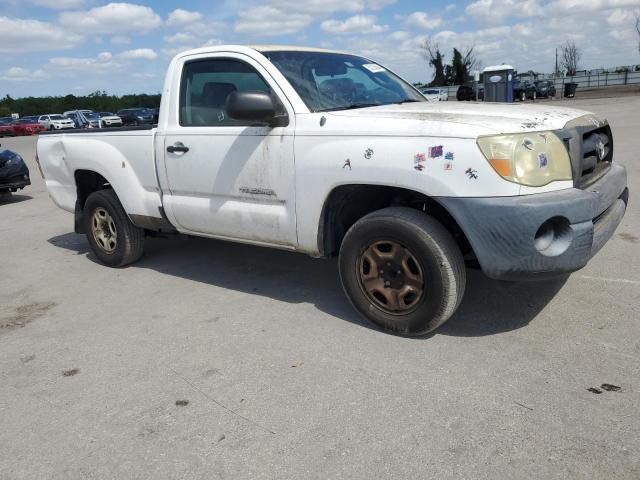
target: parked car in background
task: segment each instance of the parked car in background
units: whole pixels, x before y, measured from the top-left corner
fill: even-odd
[[[0,194],[5,194],[8,192],[15,192],[31,184],[30,179],[30,174],[27,166],[20,155],[10,150],[0,150]]]
[[[121,118],[113,113],[109,112],[99,112],[100,118],[104,127],[116,127],[123,126],[123,122]]]
[[[476,92],[472,86],[465,85],[461,85],[457,90],[456,97],[458,101],[476,101]]]
[[[8,136],[12,136],[13,134],[13,120],[10,116],[5,118],[0,118],[0,137]]]
[[[422,89],[421,92],[426,97],[428,101],[432,102],[443,101],[448,101],[448,89],[444,88],[429,88],[425,89]]]
[[[541,80],[533,82],[536,89],[537,97],[542,97],[547,98],[556,96],[556,89],[553,81],[547,80]]]
[[[85,128],[88,124],[88,123],[83,117],[81,113],[77,111],[67,111],[69,112],[64,112],[64,116],[68,118],[74,123],[74,127],[77,128]]]
[[[149,125],[153,123],[153,115],[148,109],[144,108],[130,108],[126,109],[118,110],[117,114],[122,120],[125,125]]]
[[[62,115],[58,114],[48,114],[46,115],[42,115],[38,118],[38,122],[42,125],[48,130],[56,130],[76,128],[72,120]]]
[[[151,112],[153,116],[153,123],[156,124],[158,123],[159,115],[159,108],[153,108],[148,110],[152,111]]]
[[[91,129],[92,128],[102,128],[103,125],[101,119],[100,115],[96,112],[90,111],[82,111],[83,116],[86,118],[89,123]]]
[[[102,124],[99,115],[90,110],[73,110],[64,112],[64,116],[70,118],[74,123],[76,128],[101,128]]]
[[[17,136],[28,135],[34,135],[46,130],[44,126],[38,122],[38,117],[32,116],[26,116],[14,121],[13,126],[13,135]]]
[[[526,99],[530,99],[534,100],[537,98],[537,94],[536,87],[531,81],[527,80],[522,81],[518,80],[513,80],[513,96],[514,100],[518,100],[523,101]]]

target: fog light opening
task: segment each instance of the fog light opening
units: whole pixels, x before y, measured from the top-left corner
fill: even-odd
[[[574,232],[570,224],[569,220],[563,217],[553,217],[542,224],[536,233],[534,240],[534,245],[537,251],[546,256],[558,256],[565,252],[569,247],[573,239]]]

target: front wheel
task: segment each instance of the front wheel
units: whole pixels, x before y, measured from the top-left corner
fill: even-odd
[[[86,200],[83,218],[85,231],[93,253],[105,264],[112,267],[121,267],[134,262],[142,256],[144,245],[144,230],[135,226],[129,219],[113,189],[95,191]]]
[[[374,212],[362,218],[351,227],[344,238],[340,251],[340,275],[345,292],[356,310],[376,326],[393,333],[410,336],[421,336],[433,330],[448,320],[458,307],[464,294],[466,277],[463,258],[459,248],[450,234],[437,220],[417,210],[399,207],[391,207]]]

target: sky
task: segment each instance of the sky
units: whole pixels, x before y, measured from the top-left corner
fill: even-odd
[[[421,47],[427,39],[445,54],[445,61],[450,61],[452,48],[474,48],[483,66],[509,63],[521,71],[553,72],[556,47],[572,40],[584,52],[579,67],[587,69],[640,64],[635,18],[640,12],[640,0],[294,0],[205,0],[113,2],[94,0],[0,0],[0,97],[9,94],[13,97],[75,94],[82,95],[98,90],[120,95],[128,93],[157,93],[161,90],[165,70],[172,56],[186,49],[219,44],[276,44],[313,46],[343,50],[366,56],[386,66],[412,82],[429,82],[433,72],[423,57]]]

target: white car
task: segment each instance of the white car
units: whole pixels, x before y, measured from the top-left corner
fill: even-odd
[[[75,128],[74,122],[70,119],[62,115],[58,114],[49,114],[47,115],[41,115],[38,119],[38,123],[44,126],[48,130],[54,130],[71,129]]]
[[[119,127],[123,126],[123,122],[121,118],[113,113],[109,112],[99,112],[99,115],[102,122],[103,127]]]
[[[75,232],[85,234],[93,253],[106,265],[119,268],[142,257],[146,235],[167,232],[201,236],[301,252],[317,257],[337,257],[342,286],[356,310],[377,326],[401,335],[422,335],[444,323],[459,307],[465,288],[465,261],[480,266],[488,277],[506,280],[545,278],[581,269],[609,241],[625,214],[628,197],[626,169],[614,160],[614,139],[608,122],[587,111],[551,106],[449,102],[430,103],[415,87],[371,59],[347,53],[289,46],[209,46],[179,54],[170,62],[164,86],[157,127],[132,127],[115,133],[89,130],[63,135],[42,135],[37,141],[37,155],[49,194],[58,206],[74,214]]]
[[[441,88],[429,88],[421,90],[421,91],[428,101],[433,102],[444,101],[448,101],[448,90]]]

